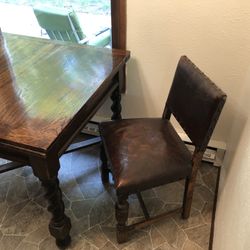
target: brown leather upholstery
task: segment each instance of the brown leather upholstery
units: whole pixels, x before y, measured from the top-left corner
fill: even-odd
[[[104,147],[101,156],[103,162],[102,169],[102,179],[104,183],[108,181],[108,162],[113,174],[118,199],[116,205],[117,233],[117,241],[120,243],[127,240],[127,232],[132,226],[126,226],[126,222],[128,214],[128,205],[127,198],[129,194],[137,193],[148,224],[148,220],[155,221],[157,218],[150,218],[140,195],[140,191],[182,179],[186,179],[185,189],[184,193],[182,217],[188,219],[190,212],[193,193],[197,172],[201,162],[203,154],[206,148],[220,114],[226,99],[226,95],[208,78],[184,55],[179,61],[163,114],[162,118],[151,118],[129,119],[100,123],[100,132]],[[195,147],[192,157],[183,142],[182,142],[169,120],[172,114],[173,114],[191,140]]]
[[[226,95],[185,56],[183,56],[179,61],[170,92],[166,103],[166,107],[175,117],[187,134],[195,146],[202,150],[206,148],[207,144],[218,118],[221,110],[225,102]]]
[[[117,193],[125,193],[129,194],[144,190],[152,187],[179,180],[184,178],[191,173],[191,155],[168,120],[159,118],[150,118],[146,119],[129,119],[110,122],[105,122],[100,125],[100,132],[103,138],[104,146],[112,164],[112,171],[114,178]]]

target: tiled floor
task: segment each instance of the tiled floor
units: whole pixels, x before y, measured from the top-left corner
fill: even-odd
[[[94,146],[86,149],[65,155],[61,159],[60,179],[67,213],[71,217],[72,225],[71,235],[73,240],[69,249],[79,250],[83,249],[90,250],[99,249],[106,250],[119,249],[133,250],[152,249],[163,250],[172,249],[193,250],[208,249],[208,245],[210,229],[211,213],[216,175],[216,169],[209,165],[204,163],[200,171],[195,192],[191,218],[185,221],[180,218],[180,214],[176,214],[130,236],[130,242],[119,245],[115,241],[114,198],[113,189],[105,191],[101,183],[99,173],[99,146]],[[0,249],[34,250],[38,249],[45,250],[57,249],[54,239],[48,233],[48,223],[50,215],[46,210],[46,201],[43,197],[43,191],[38,180],[33,175],[30,167],[26,167],[0,175]],[[143,196],[150,212],[154,214],[162,210],[171,209],[181,204],[183,188],[183,181],[145,192]],[[142,216],[136,197],[130,197],[130,221],[136,220]]]

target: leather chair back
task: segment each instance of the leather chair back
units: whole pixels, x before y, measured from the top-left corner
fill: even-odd
[[[220,89],[207,77],[185,56],[182,56],[179,61],[171,88],[168,97],[163,115],[163,118],[169,118],[172,113],[195,146],[198,151],[204,151],[208,143],[226,99],[226,94]]]

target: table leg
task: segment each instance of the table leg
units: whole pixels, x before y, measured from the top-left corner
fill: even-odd
[[[32,166],[34,174],[40,179],[42,185],[45,189],[45,197],[48,201],[48,210],[52,215],[49,225],[49,229],[50,233],[56,240],[56,244],[60,247],[65,247],[69,245],[71,240],[69,233],[71,228],[71,223],[69,218],[65,214],[65,208],[64,203],[62,199],[62,192],[59,185],[59,181],[57,176],[59,168],[59,159],[53,159],[53,161],[49,161],[38,159],[32,159]],[[52,166],[51,162],[55,163]]]
[[[51,212],[52,216],[51,220],[49,224],[49,228],[50,234],[56,238],[56,242],[58,246],[65,246],[69,245],[71,239],[70,238],[69,232],[71,227],[71,223],[69,218],[65,215],[64,211],[65,209],[64,204],[62,198],[62,194],[61,190],[59,186],[59,182],[58,178],[55,178],[51,180],[41,180],[42,184],[46,191],[45,196],[49,203],[48,207],[48,211]]]
[[[111,96],[111,100],[113,101],[111,108],[111,109],[113,113],[112,117],[110,118],[113,120],[117,120],[121,119],[121,96],[119,88],[120,87],[116,88],[113,92]]]

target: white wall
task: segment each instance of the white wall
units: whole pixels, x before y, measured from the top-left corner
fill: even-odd
[[[157,116],[161,115],[163,107],[170,85],[178,59],[182,54],[186,54],[192,60],[215,82],[228,94],[228,99],[221,118],[215,132],[214,139],[226,141],[228,145],[228,149],[224,166],[223,165],[215,228],[214,250],[245,250],[250,249],[250,136],[250,123],[249,119],[250,101],[250,1],[246,0],[169,0],[127,0],[127,18],[128,22],[127,39],[127,46],[133,55],[128,66],[127,93],[123,99],[123,116],[127,117],[142,116]]]
[[[247,72],[246,73],[246,78],[241,87],[242,93],[238,96],[238,100],[235,101],[234,111],[236,114],[232,122],[232,128],[229,134],[228,133],[229,139],[228,148],[224,164],[220,181],[220,186],[215,223],[214,250],[219,250],[223,249],[230,250],[246,250],[250,249],[250,108],[250,64]]]
[[[228,135],[228,147],[226,156],[222,170],[222,174],[220,182],[220,186],[216,217],[214,243],[214,249],[241,250],[246,250],[250,249],[250,184],[250,107],[250,62],[243,76],[244,80],[241,82],[239,94],[233,101],[234,109],[230,111],[236,113],[231,123],[232,127]]]

